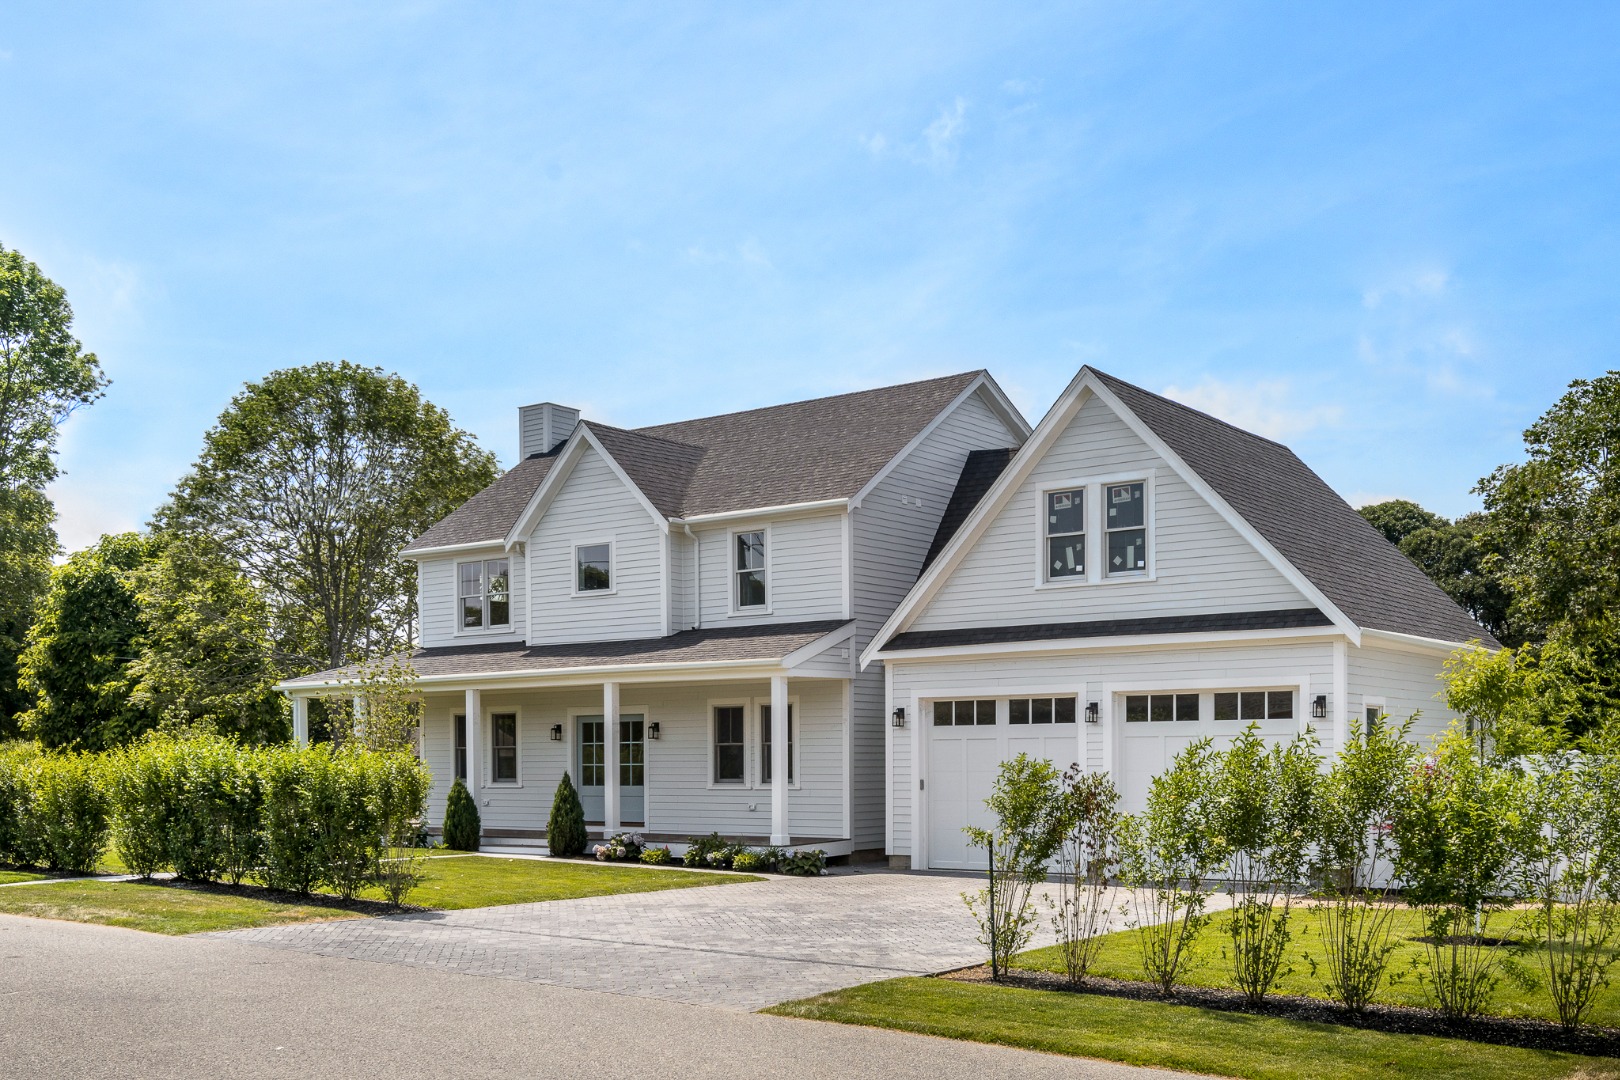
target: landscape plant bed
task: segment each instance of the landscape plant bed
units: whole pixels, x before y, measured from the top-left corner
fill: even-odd
[[[1326,1000],[1299,995],[1269,994],[1262,1006],[1254,1007],[1235,989],[1195,986],[1180,986],[1173,997],[1165,997],[1154,983],[1092,976],[1078,987],[1057,973],[1018,969],[1003,975],[996,985],[1033,990],[1061,992],[1170,1003],[1316,1023],[1326,1023],[1388,1033],[1465,1039],[1495,1045],[1610,1057],[1620,1056],[1620,1028],[1588,1028],[1570,1032],[1552,1021],[1528,1017],[1483,1016],[1467,1021],[1454,1021],[1433,1009],[1381,1004],[1369,1005],[1360,1016]],[[937,978],[966,983],[993,983],[988,964],[944,972]]]

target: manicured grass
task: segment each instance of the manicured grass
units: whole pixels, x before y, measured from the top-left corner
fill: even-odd
[[[1345,1080],[1387,1080],[1395,1076],[1420,1076],[1437,1080],[1535,1080],[1579,1076],[1584,1080],[1615,1080],[1620,1074],[1613,1060],[1494,1046],[1442,1038],[1392,1034],[1162,1003],[919,978],[905,978],[861,986],[767,1009],[781,1015],[885,1028],[1077,1056],[1256,1080],[1312,1080],[1329,1076]]]
[[[618,864],[595,864],[482,856],[442,856],[427,859],[424,879],[408,900],[412,905],[449,910],[674,889],[762,880],[758,877],[684,871]],[[382,899],[381,891],[371,890],[361,895],[373,899]]]
[[[0,869],[0,884],[6,884],[17,882],[44,880],[51,876],[40,872],[17,870]]]
[[[1285,966],[1293,969],[1282,981],[1279,992],[1326,998],[1322,943],[1316,914],[1306,909],[1296,908],[1294,936]],[[1417,912],[1402,908],[1395,912],[1393,925],[1398,947],[1391,957],[1388,970],[1400,978],[1380,994],[1378,1000],[1390,1004],[1430,1006],[1425,990],[1413,973],[1412,961],[1424,955],[1424,945],[1410,939],[1427,933]],[[1500,1015],[1557,1018],[1536,955],[1532,952],[1517,958],[1517,966],[1536,983],[1529,989],[1503,975],[1489,1010]],[[1216,913],[1208,921],[1194,945],[1194,956],[1185,981],[1191,986],[1231,987],[1230,940],[1226,930],[1226,914]],[[1144,979],[1136,935],[1129,930],[1107,935],[1093,973],[1104,978]],[[1620,1026],[1620,990],[1601,991],[1589,1022],[1600,1026]],[[1065,968],[1056,947],[1026,953],[1015,962],[1018,967],[1061,973]],[[1486,932],[1504,937],[1512,937],[1518,913],[1506,912],[1492,916]],[[1314,974],[1309,957],[1317,962]]]
[[[318,898],[305,902],[283,902],[269,898],[137,882],[112,882],[86,880],[0,889],[0,913],[109,925],[174,935],[312,921],[359,917],[356,912],[323,904]]]

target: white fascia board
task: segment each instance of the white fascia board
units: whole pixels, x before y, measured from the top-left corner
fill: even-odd
[[[1333,626],[1214,632],[1194,634],[1157,634],[1059,639],[1019,642],[1007,642],[919,649],[877,650],[872,658],[887,661],[916,660],[939,660],[1102,650],[1168,650],[1180,648],[1273,643],[1296,644],[1302,642],[1347,640],[1343,630]]]
[[[498,537],[485,540],[401,551],[398,557],[408,561],[485,549],[503,549],[507,546],[505,538]]]
[[[513,547],[532,531],[546,507],[569,476],[588,446],[601,456],[615,475],[633,495],[665,534],[670,530],[670,519],[657,509],[602,444],[586,422],[581,421],[576,427],[558,461],[547,474],[504,541],[506,548]]]
[[[414,681],[424,690],[447,690],[463,688],[542,688],[600,684],[604,680],[628,684],[644,682],[701,681],[724,675],[727,679],[758,678],[792,674],[796,677],[818,677],[789,672],[781,661],[763,660],[727,660],[723,661],[657,663],[633,665],[596,665],[585,667],[424,676]],[[356,684],[353,680],[316,683],[278,683],[274,688],[290,695],[310,696],[337,691],[352,691]]]
[[[1473,650],[1496,651],[1496,647],[1484,645],[1482,637],[1465,642],[1448,641],[1384,630],[1366,629],[1363,633],[1364,645],[1375,645],[1400,649],[1407,651],[1447,654],[1461,650]]]
[[[857,630],[857,623],[853,621],[796,650],[783,657],[781,663],[784,668],[793,668],[819,655],[828,649],[853,638]]]
[[[987,403],[1009,427],[1020,433],[1021,439],[1028,439],[1031,430],[1027,422],[987,373],[981,373],[966,387],[873,476],[849,501],[850,509],[858,508],[864,499],[902,462],[918,447],[966,400],[982,390],[987,392]]]
[[[832,510],[848,510],[851,501],[846,498],[829,499],[695,515],[669,519],[670,524],[677,527],[694,526],[754,518],[779,518],[788,516],[817,513]]]

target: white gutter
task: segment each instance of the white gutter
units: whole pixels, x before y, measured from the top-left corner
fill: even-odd
[[[715,513],[694,515],[682,518],[670,518],[671,524],[687,527],[692,524],[707,524],[747,518],[779,515],[787,513],[801,513],[827,509],[848,509],[850,502],[849,498],[838,498],[801,503],[786,504]]]
[[[414,549],[407,548],[399,553],[399,557],[405,559],[414,559],[419,557],[455,553],[502,546],[504,542],[502,538]]]

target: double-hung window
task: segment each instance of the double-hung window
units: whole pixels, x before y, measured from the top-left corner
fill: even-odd
[[[764,608],[768,602],[765,564],[766,556],[766,533],[761,530],[735,534],[734,543],[734,604],[737,609]]]
[[[742,784],[745,780],[744,718],[745,710],[743,706],[718,706],[713,711],[713,777],[716,784]]]
[[[459,563],[457,569],[462,628],[469,629],[492,627],[506,627],[510,625],[510,589],[507,559],[493,559]]]
[[[1085,518],[1086,488],[1072,489],[1045,493],[1046,580],[1058,580],[1085,577],[1085,555],[1086,551]]]
[[[576,550],[576,591],[582,593],[604,591],[610,591],[612,587],[612,548],[608,543],[580,545]]]
[[[496,713],[491,716],[491,780],[497,783],[516,783],[518,776],[517,716],[513,713]]]
[[[456,713],[453,717],[453,735],[454,757],[453,766],[454,778],[467,781],[467,720],[465,715]]]
[[[1146,553],[1146,515],[1145,484],[1140,482],[1107,485],[1104,489],[1107,546],[1105,573],[1110,576],[1145,572],[1147,566]]]
[[[761,746],[760,757],[760,782],[768,784],[772,782],[773,773],[772,740],[772,707],[768,705],[760,705]],[[794,764],[794,736],[795,720],[793,707],[791,702],[788,707],[787,720],[787,780],[790,785],[795,781]]]

